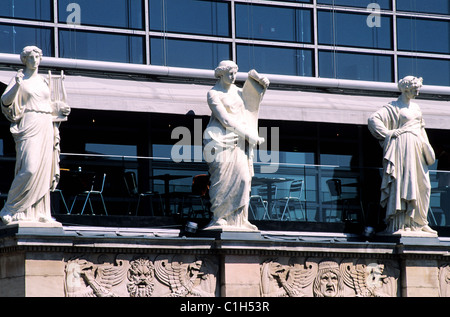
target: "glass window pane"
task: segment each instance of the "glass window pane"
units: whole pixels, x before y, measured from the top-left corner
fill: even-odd
[[[391,56],[381,55],[376,55],[353,53],[349,53],[326,51],[319,51],[319,77],[372,81],[391,82],[393,81],[393,62]]]
[[[379,5],[381,9],[390,9],[391,7],[391,0],[318,0],[317,3],[320,4],[327,4],[341,6],[359,7],[363,7],[367,8],[370,3],[375,3]]]
[[[361,14],[347,13],[327,11],[318,11],[318,32],[319,44],[323,44],[343,46],[359,47],[383,49],[392,49],[392,17],[380,16],[380,27],[369,27],[367,23],[368,14]]]
[[[0,52],[5,53],[20,54],[25,46],[34,45],[42,49],[44,56],[54,56],[53,41],[53,34],[51,29],[35,27],[29,27],[0,24]]]
[[[312,3],[312,0],[271,0],[274,1],[289,2],[297,2],[308,3]]]
[[[240,4],[236,4],[236,33],[238,37],[249,39],[259,39],[279,41],[285,41],[311,43],[312,39],[311,16],[311,10],[280,7]]]
[[[75,0],[58,0],[58,10],[59,22],[65,23],[70,15],[76,12],[75,10],[70,8],[68,4],[75,3],[79,5],[80,21],[80,25],[93,25],[113,27],[124,28],[143,29],[143,24],[144,12],[142,0]]]
[[[86,153],[103,155],[120,156],[137,156],[137,145],[110,144],[96,143],[85,143],[85,149]],[[112,159],[109,156],[108,159]]]
[[[208,69],[214,69],[220,61],[230,59],[230,45],[226,43],[207,42],[201,41],[181,40],[157,38],[151,38],[151,64],[158,65],[193,68]]]
[[[431,85],[450,86],[450,60],[443,60],[423,58],[409,57],[398,57],[398,68],[399,78],[402,78],[406,76],[411,75],[424,78],[424,85]]]
[[[397,6],[397,10],[401,11],[422,12],[427,13],[446,14],[450,14],[450,2],[447,0],[434,0],[430,1],[418,0],[396,0]]]
[[[397,18],[398,50],[415,51],[439,53],[450,53],[450,21],[440,21],[428,19],[420,19],[413,17],[415,18]]]
[[[258,72],[265,73],[302,76],[313,76],[313,59],[311,50],[303,49],[287,48],[271,47],[248,45],[237,45],[237,61],[240,71],[248,71],[255,68]]]
[[[52,18],[52,11],[51,7],[52,1],[50,0],[2,0],[0,7],[0,16],[4,17],[19,18],[37,20],[50,21]]]
[[[69,58],[93,60],[132,63],[141,64],[145,61],[143,57],[144,49],[143,38],[138,36],[132,36],[112,34],[102,33],[61,30],[59,33],[59,53],[61,58]]]
[[[230,10],[229,3],[225,2],[206,1],[194,0],[172,0],[168,1],[162,0],[149,0],[150,28],[151,30],[167,32],[187,33],[196,34],[220,36],[229,36],[230,32],[229,20]]]

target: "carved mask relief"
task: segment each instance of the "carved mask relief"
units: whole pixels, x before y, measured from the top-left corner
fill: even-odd
[[[77,257],[68,261],[65,268],[65,290],[66,296],[73,297],[154,297],[168,296],[173,297],[185,297],[189,296],[206,297],[216,296],[218,264],[213,260],[205,257],[170,255],[160,255],[155,257],[118,255],[111,259],[106,256],[99,256],[95,259]]]

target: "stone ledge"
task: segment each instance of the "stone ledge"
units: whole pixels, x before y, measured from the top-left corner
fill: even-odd
[[[401,255],[435,257],[439,258],[449,256],[450,239],[442,238],[401,238],[395,237],[369,241],[355,235],[340,233],[302,232],[259,231],[253,232],[202,232],[187,236],[177,229],[151,228],[127,228],[105,227],[69,226],[37,226],[33,224],[20,224],[0,227],[0,249],[7,252],[4,248],[59,248],[64,251],[75,249],[96,250],[108,250],[115,249],[130,250],[147,252],[152,249],[170,252],[208,252],[212,254],[222,253],[233,254],[281,253],[303,254],[326,253],[342,256],[347,255],[394,257]]]

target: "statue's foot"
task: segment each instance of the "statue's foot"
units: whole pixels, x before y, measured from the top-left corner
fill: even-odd
[[[216,230],[221,229],[227,225],[227,221],[223,219],[219,219],[217,220],[213,220],[203,229],[206,230]]]
[[[3,224],[7,225],[11,223],[12,222],[12,218],[11,215],[2,212],[1,214],[0,212],[0,217]]]
[[[244,227],[253,231],[257,231],[258,230],[257,226],[256,226],[252,224],[248,221],[245,221],[244,226]]]
[[[10,224],[14,222],[17,222],[26,218],[24,213],[23,212],[19,212],[12,214],[11,213],[6,211],[7,210],[2,210],[0,213],[0,217],[3,223],[6,225]]]
[[[52,217],[47,217],[43,216],[39,218],[39,222],[45,223],[49,223],[56,222],[56,219]]]
[[[422,227],[421,231],[433,234],[436,234],[437,236],[437,231],[436,231],[432,229],[427,225],[426,225]]]

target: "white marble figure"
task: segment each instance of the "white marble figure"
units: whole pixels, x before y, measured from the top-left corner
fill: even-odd
[[[425,125],[419,105],[413,101],[422,85],[422,78],[407,76],[397,83],[401,94],[397,100],[389,103],[371,115],[368,121],[368,127],[373,136],[378,139],[383,149],[383,168],[380,203],[386,210],[386,220],[387,226],[386,233],[391,234],[422,236],[437,236],[436,232],[429,227],[427,217],[429,207],[431,187],[429,175],[428,166],[433,164],[435,160],[435,153],[429,142],[425,129]]]
[[[36,46],[26,46],[20,56],[22,62],[25,66],[24,70],[19,70],[8,86],[1,98],[1,108],[3,113],[11,123],[10,129],[16,145],[16,157],[15,176],[8,194],[7,200],[3,208],[0,212],[0,217],[4,224],[13,224],[22,221],[46,223],[56,222],[51,218],[50,201],[50,190],[55,188],[59,179],[59,123],[62,117],[67,116],[71,108],[66,104],[59,102],[52,102],[48,81],[37,72],[42,58],[42,51]],[[57,111],[59,115],[59,119],[54,119]]]
[[[264,138],[258,136],[258,115],[260,103],[269,84],[269,80],[265,77],[261,77],[254,69],[250,71],[243,88],[238,88],[235,84],[238,67],[233,61],[221,61],[215,71],[215,75],[218,80],[215,86],[208,92],[207,97],[208,104],[212,112],[209,123],[204,133],[204,157],[208,164],[211,182],[209,192],[211,202],[212,220],[205,230],[254,231],[258,228],[248,221],[248,206],[251,187],[251,181],[253,174],[253,150],[255,146],[264,142]]]

